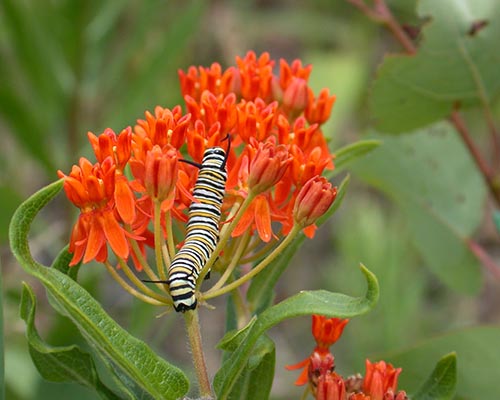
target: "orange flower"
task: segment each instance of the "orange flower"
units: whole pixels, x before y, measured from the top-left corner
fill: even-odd
[[[272,102],[268,104],[261,99],[258,98],[254,101],[242,101],[236,106],[237,118],[235,130],[244,142],[249,143],[250,138],[254,138],[258,141],[263,141],[271,135],[277,115],[278,102]]]
[[[307,81],[303,79],[294,77],[284,92],[282,102],[286,113],[292,116],[297,116],[301,114],[304,110],[308,104],[308,98],[309,94],[308,90]]]
[[[220,126],[219,130],[223,137],[227,135],[235,125],[236,119],[236,97],[234,93],[230,93],[225,96],[221,94],[217,96],[208,91],[204,91],[198,101],[188,95],[185,96],[185,100],[187,109],[192,116],[192,120],[197,122],[198,120],[204,123],[205,126],[209,127],[218,122]]]
[[[116,219],[114,198],[115,180],[115,166],[111,157],[107,157],[102,164],[98,163],[92,165],[86,158],[81,158],[78,166],[73,166],[72,170],[68,176],[58,170],[58,176],[64,179],[64,188],[68,198],[82,211],[72,231],[69,248],[69,252],[74,254],[69,266],[74,266],[82,260],[86,263],[94,259],[103,263],[107,258],[107,242],[118,257],[127,259],[129,254],[129,247],[124,230]]]
[[[312,224],[329,209],[335,198],[338,190],[330,184],[323,176],[315,176],[306,182],[299,192],[295,201],[293,212],[293,217],[295,222],[302,227],[306,227]]]
[[[325,88],[320,91],[319,97],[315,98],[311,89],[309,89],[309,93],[308,104],[305,110],[305,116],[307,120],[310,124],[316,123],[320,125],[327,121],[330,117],[331,111],[336,99],[335,95],[330,96],[328,88]]]
[[[328,350],[330,346],[338,340],[342,334],[345,327],[349,321],[349,319],[327,318],[323,316],[317,315],[312,315],[312,332],[317,344],[316,350],[320,351],[320,350],[324,351]]]
[[[166,200],[169,204],[161,209],[167,209],[171,207],[174,196],[178,173],[177,150],[171,146],[163,152],[158,145],[155,145],[152,150],[147,153],[145,165],[145,177],[144,182],[146,191],[151,198],[161,202]]]
[[[237,74],[235,75],[234,90],[236,94],[241,96],[244,100],[254,100],[258,97],[266,101],[270,101],[272,97],[272,85],[274,61],[270,57],[269,53],[264,52],[258,59],[254,51],[249,51],[244,58],[236,57],[236,61],[238,68]]]
[[[207,90],[215,95],[223,94],[223,95],[227,94],[233,90],[235,69],[233,66],[223,72],[219,63],[214,63],[208,68],[200,66],[197,68],[193,66],[189,67],[187,74],[183,70],[178,70],[179,79],[183,96],[189,95],[197,101],[205,90]]]
[[[341,376],[334,372],[330,372],[319,376],[315,395],[316,400],[344,400],[346,397],[346,391],[344,381]]]
[[[382,361],[377,362],[372,364],[367,358],[366,363],[366,372],[363,383],[363,392],[368,395],[369,395],[371,400],[395,400],[393,399],[401,400],[406,398],[406,393],[403,391],[396,393],[398,381],[398,377],[402,370],[401,368],[395,368],[389,363]]]
[[[267,243],[272,239],[273,233],[271,223],[272,219],[271,206],[272,201],[270,200],[269,195],[261,194],[254,198],[250,205],[241,218],[235,229],[231,233],[232,237],[238,237],[250,229],[254,232],[256,230],[261,240]]]
[[[334,358],[328,348],[339,339],[346,325],[349,321],[348,319],[328,318],[318,315],[312,315],[312,333],[316,342],[316,346],[310,357],[292,366],[285,366],[289,370],[303,368],[302,372],[295,383],[297,385],[302,385],[309,381],[314,394],[318,381],[318,377],[334,370]]]
[[[131,128],[127,127],[117,136],[112,129],[108,128],[100,136],[95,136],[92,132],[88,132],[88,138],[94,151],[97,161],[103,163],[106,158],[111,158],[116,166],[115,171],[115,186],[114,197],[117,211],[123,221],[129,224],[133,223],[136,217],[136,199],[127,179],[124,175],[124,170],[131,156],[131,141],[132,135]]]
[[[134,128],[133,141],[133,149],[135,158],[141,158],[138,153],[142,152],[144,158],[147,151],[151,149],[153,145],[159,145],[162,149],[165,145],[169,144],[178,149],[184,144],[186,131],[188,129],[191,118],[191,114],[183,115],[181,106],[176,106],[171,110],[157,106],[154,111],[156,113],[153,115],[148,111],[145,112],[146,120],[137,119],[137,124]],[[141,147],[144,140],[147,139],[151,142],[145,152]]]
[[[249,172],[247,186],[255,193],[260,193],[266,191],[278,183],[285,173],[292,159],[288,152],[288,149],[283,145],[277,145],[274,136],[265,142],[258,143],[256,140],[251,140],[249,145],[246,148],[250,154]]]

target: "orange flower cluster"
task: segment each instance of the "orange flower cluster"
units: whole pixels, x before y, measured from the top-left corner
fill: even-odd
[[[299,59],[291,63],[281,60],[278,74],[274,73],[274,62],[266,52],[258,57],[253,51],[242,58],[236,57],[236,65],[223,70],[216,62],[210,67],[190,67],[187,72],[178,71],[186,110],[179,105],[171,109],[156,107],[153,113],[146,112],[133,128],[126,128],[118,135],[108,128],[101,135],[87,134],[98,162],[93,163],[83,158],[67,175],[59,171],[67,196],[82,211],[71,235],[70,250],[73,254],[72,265],[93,260],[104,262],[108,256],[108,243],[116,256],[124,260],[132,256],[136,269],[141,271],[140,254],[132,250],[131,242],[135,241],[143,252],[146,245],[153,245],[151,223],[156,203],[161,204],[160,210],[181,226],[187,221],[187,210],[192,200],[191,193],[198,173],[194,166],[178,161],[184,159],[200,163],[205,149],[219,145],[228,134],[232,140],[227,164],[228,174],[223,210],[225,216],[249,196],[252,200],[231,233],[234,239],[250,231],[266,243],[278,235],[287,235],[294,226],[300,226],[308,237],[313,237],[316,227],[315,222],[329,207],[336,197],[336,190],[322,175],[324,169],[333,169],[333,160],[320,126],[329,118],[335,99],[325,88],[316,97],[307,83],[312,66],[303,66]],[[281,225],[280,233],[273,230],[273,221]],[[163,217],[164,235],[167,231]]]
[[[334,371],[335,367],[334,357],[328,348],[339,339],[349,319],[327,318],[323,316],[312,315],[312,332],[317,344],[310,357],[297,364],[285,367],[290,370],[303,368],[302,372],[294,384],[299,385],[308,384],[316,400],[407,400],[406,392],[402,391],[397,391],[398,377],[402,370],[401,368],[395,368],[389,363],[382,361],[372,363],[366,359],[366,372],[364,378],[359,374],[345,379]]]

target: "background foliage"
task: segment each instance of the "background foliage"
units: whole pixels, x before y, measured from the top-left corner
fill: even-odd
[[[311,82],[316,91],[326,86],[338,97],[331,120],[324,130],[333,151],[342,145],[369,138],[383,141],[379,148],[355,163],[347,165],[332,178],[338,185],[347,169],[351,174],[351,183],[339,212],[319,232],[315,240],[306,241],[278,285],[277,301],[303,290],[322,288],[355,295],[364,291],[356,264],[363,261],[377,276],[380,283],[380,302],[375,311],[352,320],[334,351],[340,373],[347,375],[363,369],[364,357],[384,357],[403,368],[400,387],[415,392],[444,353],[458,352],[458,398],[495,398],[491,372],[500,370],[497,340],[500,334],[499,284],[469,250],[472,239],[494,256],[499,238],[491,221],[492,205],[487,202],[487,188],[464,145],[447,119],[457,102],[467,107],[462,112],[477,143],[484,152],[490,148],[484,114],[485,104],[498,122],[499,60],[494,44],[500,30],[500,13],[495,0],[461,1],[402,0],[389,2],[395,15],[404,23],[413,24],[425,22],[418,57],[395,55],[403,51],[390,35],[347,2],[320,0],[305,2],[291,0],[229,1],[56,1],[4,0],[0,5],[0,130],[3,143],[0,149],[0,238],[2,246],[5,387],[7,399],[66,398],[70,395],[76,400],[94,398],[91,391],[76,385],[47,383],[39,376],[28,354],[24,323],[19,317],[23,279],[30,283],[39,300],[36,323],[40,336],[54,347],[83,342],[72,323],[51,311],[42,287],[16,265],[6,247],[7,225],[15,206],[37,189],[56,179],[56,169],[67,170],[79,154],[90,154],[85,132],[99,133],[108,126],[118,131],[158,104],[170,107],[180,102],[176,70],[193,65],[228,64],[248,50],[269,51],[273,58],[298,58],[314,65]],[[155,309],[133,300],[121,292],[102,269],[88,265],[80,271],[81,282],[128,331],[153,346],[171,362],[189,371],[191,362],[182,345],[171,340],[184,334],[175,314],[155,320]],[[268,332],[276,344],[276,372],[272,395],[274,399],[297,398],[300,392],[292,385],[296,375],[281,369],[305,357],[313,345],[307,317],[281,323]],[[31,249],[37,259],[50,264],[66,241],[74,212],[61,197],[41,214],[32,230]],[[218,370],[221,352],[213,348],[224,332],[224,306],[219,302],[217,313],[201,313],[210,371]],[[472,21],[488,19],[488,27],[476,35],[465,35]],[[23,319],[29,314],[27,291]]]

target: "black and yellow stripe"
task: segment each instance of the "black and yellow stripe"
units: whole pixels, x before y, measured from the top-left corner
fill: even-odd
[[[225,192],[225,186],[227,178],[226,163],[226,153],[221,147],[212,147],[205,151],[193,193],[194,200],[191,204],[189,210],[186,236],[184,244],[174,258],[169,268],[169,277],[167,281],[176,311],[181,312],[196,308],[197,302],[195,294],[196,282],[200,272],[214,251],[219,238],[219,225],[221,214],[221,207]]]

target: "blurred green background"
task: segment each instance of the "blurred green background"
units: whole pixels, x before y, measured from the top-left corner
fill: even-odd
[[[325,86],[338,96],[331,118],[324,128],[331,150],[373,134],[367,105],[373,78],[385,53],[402,51],[389,34],[343,0],[166,1],[2,0],[0,7],[0,199],[0,233],[3,300],[6,399],[12,400],[51,399],[93,399],[96,395],[76,385],[53,384],[42,381],[31,361],[24,336],[25,325],[18,315],[21,281],[25,280],[35,287],[40,301],[36,322],[42,337],[53,345],[83,342],[75,328],[51,309],[40,284],[24,273],[11,256],[7,244],[8,221],[17,205],[32,193],[57,178],[56,170],[68,171],[80,156],[89,156],[91,151],[85,136],[88,130],[97,134],[111,126],[117,133],[157,105],[171,107],[182,102],[176,70],[187,69],[190,65],[233,64],[235,55],[244,55],[248,50],[269,51],[275,60],[300,58],[314,66],[310,82],[316,93]],[[361,261],[379,276],[382,299],[374,312],[351,321],[334,350],[338,371],[347,375],[363,370],[364,358],[390,355],[428,341],[432,337],[475,325],[500,323],[500,284],[479,278],[472,290],[439,279],[412,233],[416,222],[391,190],[377,183],[377,173],[384,175],[394,167],[375,162],[368,167],[361,162],[352,167],[350,188],[339,212],[306,243],[280,281],[276,296],[279,301],[303,289],[323,288],[356,296],[364,292],[363,280],[357,266]],[[173,363],[190,369],[189,355],[178,338],[185,334],[176,314],[156,319],[157,310],[125,295],[101,267],[93,264],[82,267],[79,280],[103,303],[106,310],[133,334],[145,340]],[[302,390],[292,385],[297,375],[282,368],[305,358],[313,347],[309,319],[299,317],[270,331],[277,347],[276,376],[272,392],[274,399],[298,398]],[[61,195],[41,215],[32,231],[31,249],[38,259],[50,262],[67,241],[76,213]],[[219,301],[215,312],[201,311],[209,370],[215,372],[220,364],[220,353],[213,348],[224,332],[224,303]],[[415,0],[390,1],[394,14],[408,24],[416,22]],[[475,236],[493,251],[498,240],[490,224],[483,223]],[[470,214],[481,217],[486,210],[484,189],[479,182]],[[429,374],[438,358],[429,358],[422,366],[422,376]],[[468,111],[472,126],[481,126],[480,112]],[[413,170],[399,176],[400,184],[419,171]],[[388,146],[399,145],[389,136]],[[333,179],[339,184],[344,171]],[[418,146],[410,136],[408,146]]]

